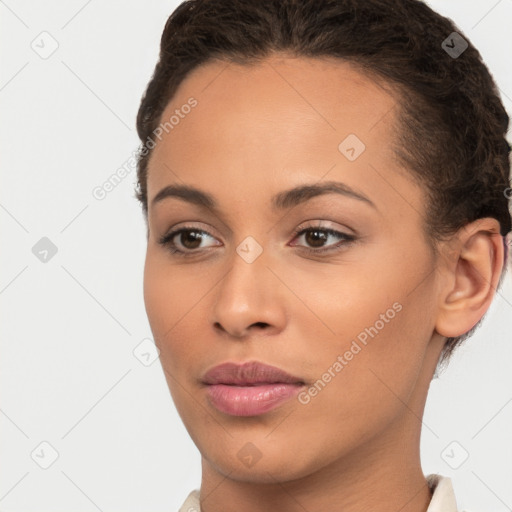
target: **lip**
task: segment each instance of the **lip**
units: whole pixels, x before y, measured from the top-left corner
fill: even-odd
[[[240,416],[253,416],[265,413],[279,406],[297,394],[304,384],[303,380],[290,374],[279,368],[255,361],[251,361],[246,363],[240,364],[229,362],[216,366],[203,375],[202,383],[207,386],[207,394],[211,404],[218,410],[229,415]]]
[[[214,367],[205,373],[203,380],[203,384],[223,384],[241,386],[247,386],[259,384],[273,384],[277,383],[294,384],[304,384],[304,381],[298,377],[293,376],[277,367],[255,361],[252,361],[241,364],[230,362],[224,363]]]

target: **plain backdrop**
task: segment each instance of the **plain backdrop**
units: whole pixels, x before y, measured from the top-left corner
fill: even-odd
[[[158,358],[149,365],[152,342],[142,296],[142,276],[145,251],[145,227],[140,208],[134,197],[135,173],[134,169],[101,200],[92,193],[129,159],[139,144],[134,125],[141,95],[154,69],[162,28],[178,1],[75,0],[38,2],[1,0],[0,153],[2,184],[0,188],[0,216],[2,243],[0,254],[1,347],[0,370],[1,399],[0,406],[0,511],[7,512],[177,511],[189,492],[200,485],[200,456],[182,424],[172,402]],[[451,476],[461,510],[502,512],[512,509],[512,342],[512,287],[509,275],[477,334],[458,351],[447,370],[432,382],[424,419],[421,447],[424,472]],[[431,7],[452,19],[480,51],[498,83],[506,109],[512,114],[512,73],[510,63],[512,44],[512,0],[429,0]]]

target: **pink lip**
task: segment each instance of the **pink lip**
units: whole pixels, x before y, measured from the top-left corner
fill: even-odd
[[[304,382],[299,378],[291,375],[278,368],[256,362],[249,362],[244,364],[226,363],[214,367],[205,374],[202,382],[207,385],[207,391],[211,404],[220,411],[234,416],[252,416],[262,414],[275,408],[298,393]]]

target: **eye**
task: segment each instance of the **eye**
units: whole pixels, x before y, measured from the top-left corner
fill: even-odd
[[[355,241],[357,237],[330,228],[326,228],[319,225],[304,228],[300,227],[293,233],[294,240],[302,238],[309,247],[298,244],[292,244],[293,247],[297,245],[308,252],[315,254],[341,250],[346,246]],[[221,245],[221,243],[215,243],[209,246],[202,245],[207,238],[216,239],[207,232],[196,227],[190,226],[186,226],[179,229],[171,231],[160,238],[157,242],[164,246],[173,254],[179,256],[191,256],[206,248]],[[336,244],[325,245],[329,238],[340,241]]]
[[[183,255],[187,255],[187,253],[193,253],[197,249],[202,249],[206,247],[202,243],[206,237],[212,238],[214,237],[205,231],[195,227],[189,227],[185,226],[177,230],[172,231],[162,236],[158,242],[169,249],[172,254]]]
[[[339,231],[317,225],[318,226],[312,226],[302,229],[300,227],[296,230],[295,235],[296,238],[303,238],[306,243],[313,247],[305,247],[306,251],[313,253],[320,253],[339,250],[345,246],[356,240],[356,237]],[[331,244],[326,247],[324,245],[329,239],[329,237],[340,240],[338,244],[333,245]]]

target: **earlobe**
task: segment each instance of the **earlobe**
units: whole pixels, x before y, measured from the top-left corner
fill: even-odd
[[[500,234],[500,225],[496,219],[486,218],[477,220],[461,229],[454,238],[457,243],[452,242],[447,243],[449,258],[440,258],[438,264],[443,267],[441,292],[439,298],[439,309],[436,325],[436,331],[443,336],[450,337],[458,337],[472,329],[480,320],[489,308],[496,291],[503,266],[504,258],[503,238]]]

